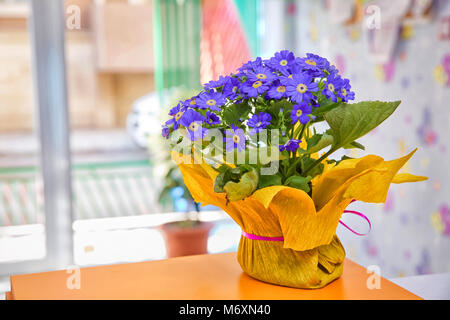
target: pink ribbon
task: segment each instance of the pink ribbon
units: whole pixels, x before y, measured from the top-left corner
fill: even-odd
[[[343,222],[340,219],[339,222],[341,224],[350,231],[356,235],[360,236],[364,236],[370,233],[372,226],[370,220],[365,215],[360,212],[352,210],[344,210],[344,213],[349,213],[354,214],[361,217],[367,221],[369,226],[369,231],[366,233],[359,233],[354,230],[348,226]],[[350,204],[356,201],[356,200],[353,199],[350,203]]]
[[[368,234],[371,230],[372,226],[370,220],[365,215],[360,212],[352,210],[344,210],[344,213],[349,213],[354,214],[361,217],[367,221],[369,226],[369,231],[366,233],[359,233],[354,230],[348,226],[343,222],[339,220],[340,225],[341,224],[350,231],[356,235],[360,236],[364,236]],[[242,235],[247,238],[253,240],[274,241],[284,241],[284,237],[267,237],[250,234],[246,232],[242,231]],[[355,202],[357,200],[352,200],[351,203]]]
[[[284,241],[284,237],[269,237],[259,236],[247,233],[243,231],[242,230],[242,235],[247,238],[252,240],[256,240],[273,241]]]
[[[369,226],[369,231],[366,233],[359,233],[354,230],[348,226],[343,222],[340,219],[339,222],[341,224],[350,231],[356,235],[360,236],[364,236],[370,233],[372,226],[370,221],[365,215],[360,212],[351,210],[345,210],[344,213],[349,213],[357,215],[361,217],[367,221]]]

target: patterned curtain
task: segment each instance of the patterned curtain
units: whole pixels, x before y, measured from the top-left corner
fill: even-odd
[[[250,46],[253,57],[259,56],[260,52],[260,45],[258,27],[260,21],[261,9],[261,3],[265,1],[257,0],[234,0],[240,17],[244,27],[247,40]]]
[[[153,27],[155,62],[155,79],[157,91],[161,92],[164,88],[183,87],[190,89],[196,89],[200,87],[200,47],[201,21],[201,0],[153,0]]]
[[[232,0],[203,0],[203,23],[201,47],[201,79],[203,84],[213,79],[217,79],[221,75],[227,75],[233,72],[244,63],[251,59],[251,55],[249,45],[235,5]]]
[[[153,26],[155,70],[155,79],[157,91],[161,93],[164,88],[183,87],[190,89],[198,89],[201,84],[233,72],[241,65],[259,53],[259,43],[257,29],[259,14],[259,0],[153,0]]]

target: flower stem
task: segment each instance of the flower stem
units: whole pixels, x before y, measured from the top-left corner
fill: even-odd
[[[302,137],[306,128],[306,124],[304,124],[299,135],[298,139],[302,140],[301,139]]]
[[[308,173],[325,159],[335,151],[337,151],[332,148],[330,150],[323,155],[310,166],[306,169],[305,170],[303,174],[306,175]]]

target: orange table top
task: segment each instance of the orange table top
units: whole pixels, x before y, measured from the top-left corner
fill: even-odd
[[[268,284],[254,279],[243,273],[237,261],[235,253],[226,253],[175,258],[164,260],[84,268],[80,269],[80,289],[68,289],[67,284],[73,275],[64,270],[58,271],[11,276],[11,291],[6,297],[10,299],[208,299],[353,299],[420,299],[419,297],[383,278],[381,278],[381,289],[368,289],[366,283],[369,276],[366,269],[347,259],[345,263],[342,277],[322,289],[311,290],[297,289]]]

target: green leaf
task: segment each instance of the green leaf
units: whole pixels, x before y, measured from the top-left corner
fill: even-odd
[[[257,156],[258,164],[263,165],[265,165],[271,162],[276,161],[277,161],[284,158],[284,156],[280,154],[280,149],[276,146],[270,146],[268,147],[259,147],[258,150]]]
[[[227,165],[221,165],[216,169],[219,173],[216,178],[214,182],[214,191],[218,193],[224,192],[224,187],[229,181],[235,182],[240,182],[242,175],[255,169],[249,165],[241,165],[237,167],[233,168]]]
[[[277,175],[261,175],[259,178],[259,185],[258,187],[259,189],[271,186],[278,185],[282,185],[282,180],[281,176]]]
[[[227,182],[231,179],[229,171],[225,171],[227,172],[223,172],[218,175],[217,176],[214,182],[214,192],[220,193],[225,191],[224,190],[223,188]]]
[[[322,133],[324,134],[317,134],[312,136],[311,138],[307,139],[307,148],[306,152],[303,153],[307,154],[311,154],[319,151],[328,146],[332,144],[334,140],[333,136],[326,133]]]
[[[318,122],[318,121],[322,121],[324,120],[323,118],[324,114],[338,107],[343,103],[341,102],[337,102],[335,103],[334,103],[323,105],[317,108],[313,108],[312,114],[317,117],[315,121]]]
[[[284,112],[285,112],[293,106],[293,103],[289,101],[282,99],[284,100],[275,101],[275,102],[270,104],[269,108],[266,110],[274,116],[278,117],[279,114],[281,109],[283,108]]]
[[[316,161],[316,159],[314,159],[308,156],[306,156],[302,158],[301,162],[301,166],[302,172],[305,172],[306,168],[310,168]],[[313,169],[308,172],[307,171],[308,176],[311,176],[311,179],[320,174],[323,172],[324,166],[321,162],[320,164],[316,165]]]
[[[353,104],[342,104],[338,107],[324,114],[325,119],[331,128],[330,132],[334,138],[332,149],[336,150],[351,143],[355,140],[363,136],[378,126],[392,114],[397,108],[401,101],[390,102],[372,101],[366,101]]]
[[[227,199],[230,201],[235,201],[242,200],[247,197],[251,195],[256,189],[258,185],[258,174],[254,168],[253,170],[243,174],[239,182],[235,182],[231,181],[227,182],[223,188],[227,195]]]
[[[297,158],[293,163],[289,165],[286,175],[287,177],[295,175],[297,172],[297,167],[299,163],[302,159],[303,158]]]
[[[231,167],[227,165],[223,164],[224,165],[220,165],[217,169],[217,171],[220,171],[218,172],[223,173],[231,169]]]
[[[307,193],[310,191],[309,182],[311,179],[311,177],[310,176],[306,177],[298,176],[299,175],[295,175],[288,178],[287,178],[284,184],[288,186],[302,190],[306,192]]]
[[[251,110],[251,108],[248,103],[244,102],[245,103],[238,104],[234,104],[224,109],[223,114],[222,116],[224,121],[229,125],[234,124],[234,125],[238,125],[241,121],[240,120],[241,118],[245,118],[247,115]]]
[[[351,142],[350,144],[343,146],[343,148],[348,149],[353,149],[357,148],[358,149],[365,150],[365,146],[361,144],[356,141]]]

